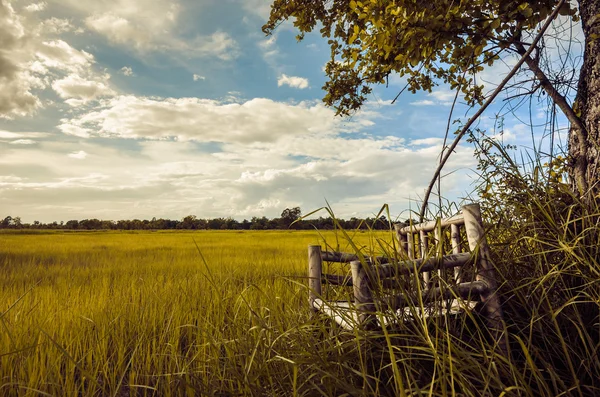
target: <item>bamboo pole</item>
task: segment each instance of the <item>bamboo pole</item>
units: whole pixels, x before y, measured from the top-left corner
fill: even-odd
[[[397,277],[401,275],[407,275],[413,273],[416,268],[422,272],[429,271],[440,268],[458,267],[468,265],[473,263],[473,259],[471,253],[462,253],[454,255],[447,255],[440,258],[432,258],[411,260],[385,264],[378,266],[374,270],[380,278]]]
[[[481,295],[481,299],[484,305],[489,327],[492,332],[503,355],[508,356],[509,354],[508,345],[504,336],[505,325],[504,325],[502,309],[499,298],[497,294],[497,286],[496,273],[492,262],[490,258],[490,253],[485,236],[479,203],[463,206],[463,213],[465,221],[465,227],[470,250],[477,256],[479,265],[477,268],[476,281],[485,281],[490,291]]]
[[[462,283],[446,287],[434,287],[427,291],[422,291],[420,300],[424,303],[428,303],[443,300],[450,300],[459,297],[466,300],[470,300],[479,296],[489,293],[489,289],[484,281],[474,281],[472,282]],[[407,306],[412,305],[418,306],[420,301],[416,297],[410,298],[403,295],[400,295],[382,299],[380,304],[384,307],[394,310],[400,309]]]
[[[309,303],[311,308],[315,311],[317,311],[314,303],[316,299],[321,297],[322,293],[322,283],[321,279],[322,275],[322,266],[321,245],[308,245],[308,257],[309,267],[308,271],[309,281],[308,288],[309,286]]]
[[[452,254],[460,254],[460,230],[458,225],[454,224],[451,227],[451,234]],[[460,283],[460,267],[454,267],[454,276],[456,284]]]
[[[401,232],[402,227],[398,224],[395,224],[394,226],[396,234],[396,237],[398,241],[398,253],[400,254],[404,253],[404,255],[407,255],[408,251],[408,243],[407,238],[405,233]]]
[[[428,241],[429,239],[426,232],[423,229],[419,231],[419,240],[421,259],[425,259],[428,254]],[[427,290],[430,286],[431,271],[423,272],[424,289]]]
[[[441,234],[441,225],[439,227],[434,228],[434,233],[435,245],[436,249],[434,254],[436,258],[440,258],[443,257],[443,244]],[[438,278],[442,280],[442,268],[437,269]],[[437,220],[441,224],[441,219]]]
[[[323,261],[332,262],[345,263],[349,263],[353,261],[360,260],[359,256],[355,254],[342,252],[330,251],[323,251],[321,253]],[[389,258],[381,256],[373,257],[375,256],[365,256],[364,258],[372,262],[382,263],[381,264],[389,262]]]
[[[375,310],[375,307],[371,291],[367,274],[363,266],[360,261],[354,261],[350,263],[351,267],[354,298],[354,303],[358,313],[358,324],[362,327],[369,328],[373,326],[375,318],[373,314]]]
[[[407,226],[400,229],[400,233],[405,233],[407,234],[411,232],[430,231],[434,230],[438,224],[438,220],[430,221],[418,224]],[[441,228],[449,226],[453,224],[464,224],[464,219],[462,214],[457,214],[449,218],[441,219]]]
[[[407,242],[407,255],[410,261],[415,259],[414,242],[413,232],[409,232],[406,234]]]

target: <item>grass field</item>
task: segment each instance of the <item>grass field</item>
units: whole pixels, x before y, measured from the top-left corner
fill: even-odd
[[[342,396],[394,396],[417,395],[461,396],[592,396],[600,392],[600,341],[597,235],[595,226],[573,236],[560,228],[519,229],[504,227],[492,231],[489,238],[501,282],[501,295],[512,356],[502,357],[475,313],[452,322],[442,317],[399,324],[385,332],[345,331],[309,311],[307,301],[307,244],[318,244],[342,251],[354,251],[341,232],[268,231],[132,232],[0,232],[0,396]],[[389,232],[352,233],[351,239],[358,247],[385,247],[393,240]],[[544,235],[544,240],[528,238],[527,234]]]
[[[305,277],[307,269],[306,246],[326,242],[342,250],[350,250],[333,232],[264,231],[258,232],[203,231],[199,232],[91,232],[0,233],[0,395],[218,395],[288,395],[303,390],[309,394],[323,380],[297,373],[304,361],[336,357],[329,352],[319,352],[311,331]],[[359,233],[352,239],[363,244],[373,244],[374,235]],[[342,357],[334,372],[343,377],[344,361]],[[331,371],[332,364],[314,362],[326,371]],[[332,381],[331,392],[338,390]]]

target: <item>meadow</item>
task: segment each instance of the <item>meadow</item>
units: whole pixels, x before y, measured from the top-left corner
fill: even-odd
[[[344,251],[350,249],[334,232],[276,231],[201,231],[197,232],[7,232],[0,234],[0,395],[73,395],[287,395],[299,390],[317,390],[318,380],[297,376],[302,361],[327,356],[328,352],[319,353],[310,328],[312,321],[307,303],[306,276],[307,268],[306,249],[309,244],[329,244]],[[353,240],[372,245],[374,238],[388,238],[386,234],[356,233]]]
[[[390,248],[391,232],[279,231],[114,232],[5,231],[0,234],[0,396],[397,396],[420,395],[453,396],[600,396],[600,283],[598,213],[578,215],[557,205],[557,201],[540,201],[534,197],[520,213],[521,225],[503,216],[519,207],[504,207],[499,223],[489,225],[488,238],[499,277],[511,357],[501,355],[475,312],[450,321],[443,317],[397,325],[380,333],[363,330],[345,331],[307,308],[307,245],[312,244],[348,252],[362,247],[371,255]],[[351,295],[347,287],[336,292]]]

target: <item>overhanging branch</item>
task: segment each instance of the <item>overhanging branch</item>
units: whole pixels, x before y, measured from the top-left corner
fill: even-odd
[[[546,21],[532,42],[530,46],[517,63],[497,87],[491,95],[475,114],[470,118],[457,135],[455,139],[440,162],[433,176],[425,193],[420,213],[420,222],[423,222],[424,217],[430,195],[435,184],[444,166],[461,140],[474,122],[478,119],[485,110],[494,100],[503,89],[508,82],[516,73],[534,50],[553,20],[555,19],[558,14],[560,9],[566,0],[561,0],[556,6],[552,13]]]

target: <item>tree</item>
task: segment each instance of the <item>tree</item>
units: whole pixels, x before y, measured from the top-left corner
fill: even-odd
[[[565,115],[570,123],[568,170],[574,189],[582,196],[599,193],[600,133],[600,75],[597,71],[600,51],[599,26],[596,21],[600,11],[600,0],[578,0],[579,11],[566,0],[498,1],[473,0],[469,1],[442,0],[438,1],[333,0],[274,0],[269,21],[262,27],[265,34],[271,34],[282,21],[292,18],[299,33],[299,40],[318,26],[323,37],[327,37],[331,50],[331,58],[326,67],[325,104],[334,107],[339,115],[348,115],[361,108],[373,85],[385,83],[390,75],[396,74],[407,77],[407,89],[412,92],[419,90],[429,91],[440,82],[446,83],[463,95],[469,105],[481,104],[484,99],[482,86],[475,83],[474,76],[488,66],[494,65],[506,53],[519,54],[535,78],[531,94],[542,88]],[[570,103],[567,94],[568,84],[562,85],[560,79],[550,79],[548,71],[539,62],[543,45],[541,41],[527,42],[536,28],[548,18],[554,18],[558,13],[576,22],[581,19],[585,41],[585,50],[574,103]]]
[[[6,216],[0,223],[0,227],[5,228],[10,228],[13,223],[13,218],[10,216]]]
[[[281,219],[281,224],[283,228],[289,228],[292,224],[292,223],[300,218],[302,213],[300,207],[296,207],[292,208],[286,208],[286,209],[282,211],[280,221]]]

